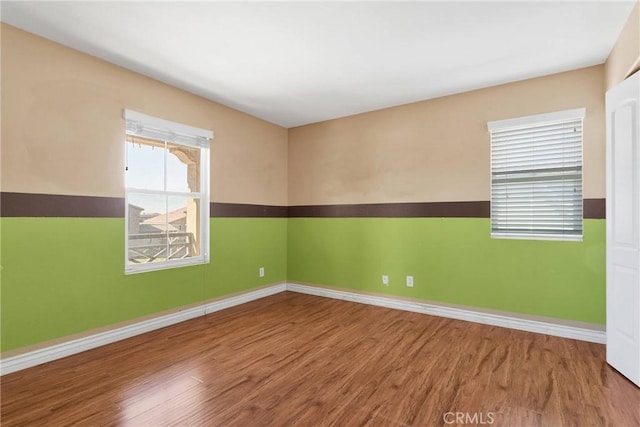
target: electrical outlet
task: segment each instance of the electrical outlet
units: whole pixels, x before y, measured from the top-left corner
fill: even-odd
[[[259,277],[264,277],[265,275],[265,271],[264,267],[260,267],[259,270]]]
[[[389,279],[388,275],[382,275],[382,284],[386,286],[390,285],[389,284]]]
[[[413,287],[414,285],[414,283],[413,276],[406,276],[406,286],[409,287]]]

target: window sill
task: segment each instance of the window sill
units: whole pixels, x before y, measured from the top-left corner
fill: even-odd
[[[186,260],[182,260],[168,261],[155,263],[133,264],[127,264],[125,267],[124,274],[129,275],[155,271],[165,270],[178,268],[199,265],[210,263],[208,257],[197,257]]]
[[[529,240],[552,241],[560,241],[579,242],[583,242],[583,235],[568,235],[564,236],[560,235],[547,235],[525,234],[518,235],[510,234],[491,233],[491,239],[522,240]]]

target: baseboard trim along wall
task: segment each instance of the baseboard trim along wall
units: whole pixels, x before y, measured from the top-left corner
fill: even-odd
[[[553,319],[539,320],[513,314],[500,314],[477,310],[409,300],[393,297],[374,295],[296,283],[280,283],[239,294],[173,313],[142,321],[115,329],[9,357],[0,361],[0,375],[4,375],[85,351],[211,313],[282,292],[288,291],[372,305],[484,324],[602,344],[606,342],[605,332],[602,328],[582,326],[577,326],[572,322],[562,323]]]
[[[604,344],[606,341],[605,330],[597,325],[592,326],[587,324],[577,326],[578,322],[563,322],[557,319],[543,318],[545,320],[535,319],[531,316],[519,316],[514,313],[505,314],[492,313],[478,309],[454,307],[443,305],[409,300],[392,297],[373,295],[303,284],[287,283],[287,290],[290,291],[390,308],[478,323],[490,325],[584,341]]]
[[[119,328],[47,347],[0,360],[0,375],[4,375],[75,354],[138,335],[178,323],[228,308],[285,291],[286,283],[280,283],[208,303],[151,319],[139,322]]]
[[[203,315],[215,312],[238,305],[286,291],[287,287],[286,283],[281,283],[261,288],[238,295],[220,299],[204,305],[204,311]]]

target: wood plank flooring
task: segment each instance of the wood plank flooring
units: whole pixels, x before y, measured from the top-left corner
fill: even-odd
[[[605,363],[605,347],[601,345],[329,299],[286,292],[2,377],[1,426],[262,426],[405,426],[486,425],[515,426],[640,426],[640,390]]]

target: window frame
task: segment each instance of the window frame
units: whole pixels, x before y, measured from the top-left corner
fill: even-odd
[[[490,160],[490,171],[489,175],[490,187],[490,231],[492,239],[544,240],[563,241],[583,241],[584,231],[584,123],[586,108],[573,109],[500,120],[488,122],[487,126],[490,136],[489,140]],[[493,208],[494,200],[494,177],[493,134],[497,131],[506,131],[531,128],[547,124],[558,124],[564,121],[573,121],[580,120],[582,125],[580,137],[580,181],[582,210],[580,234],[565,234],[562,232],[555,234],[537,233],[533,231],[526,233],[508,232],[494,232],[494,212]]]
[[[210,148],[209,143],[213,137],[214,132],[158,118],[131,110],[126,109],[122,111],[125,121],[125,151],[127,142],[126,137],[131,135],[181,146],[197,148],[200,154],[200,192],[166,191],[167,171],[166,157],[164,164],[164,174],[165,190],[154,190],[135,188],[127,186],[126,167],[124,172],[125,178],[125,250],[124,257],[125,267],[124,271],[125,275],[170,269],[210,263]],[[200,202],[199,211],[200,218],[198,231],[200,246],[199,255],[188,258],[136,264],[129,262],[129,199],[130,193],[140,194],[199,198]],[[154,137],[149,135],[159,135]]]

